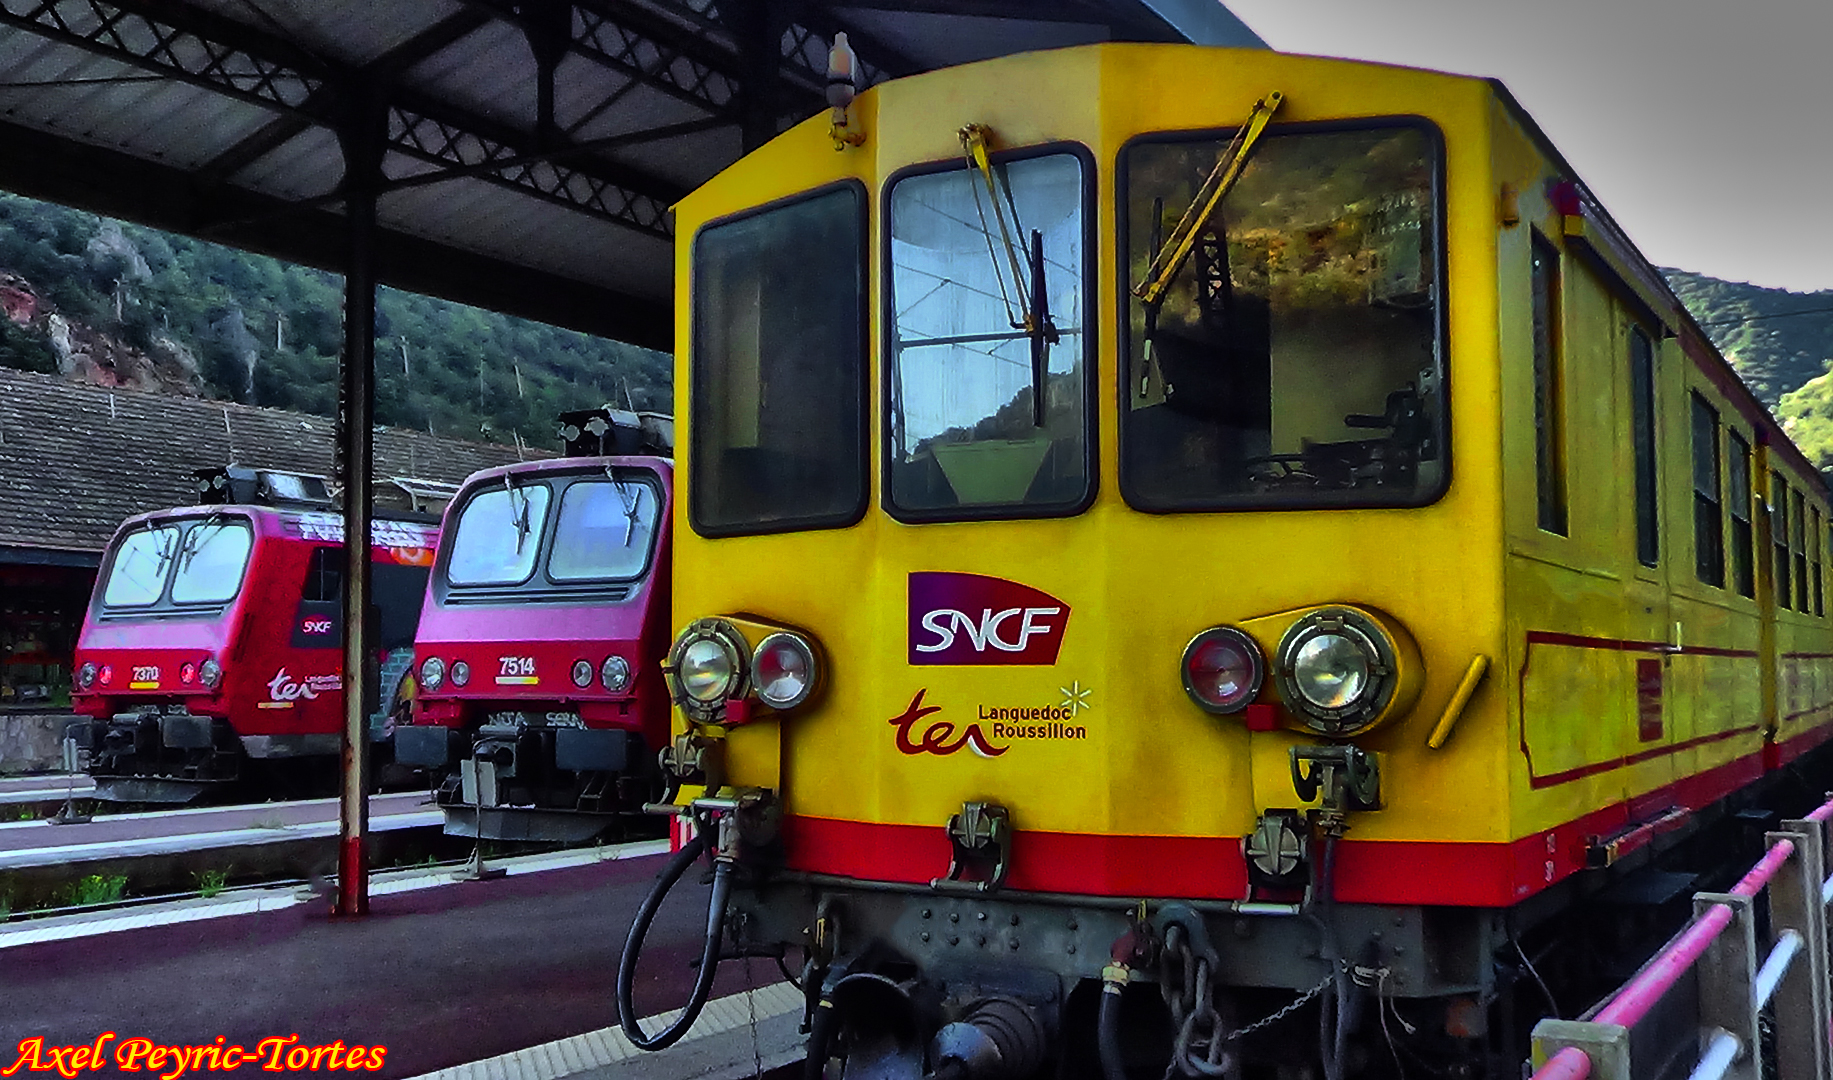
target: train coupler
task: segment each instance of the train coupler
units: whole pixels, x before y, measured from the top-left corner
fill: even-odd
[[[968,802],[963,804],[961,811],[950,818],[946,830],[952,846],[951,860],[946,876],[931,880],[931,888],[938,892],[984,894],[998,891],[1004,885],[1011,863],[1011,825],[1007,808],[992,803]],[[981,875],[972,879],[968,876],[971,872]]]

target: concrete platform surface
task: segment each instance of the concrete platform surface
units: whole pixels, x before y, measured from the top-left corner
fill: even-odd
[[[631,917],[666,856],[652,854],[482,881],[376,891],[368,918],[332,918],[324,898],[215,917],[135,912],[155,925],[116,922],[130,929],[70,926],[50,941],[42,926],[0,955],[0,1070],[16,1063],[22,1040],[41,1039],[46,1048],[90,1044],[111,1031],[115,1047],[137,1037],[161,1046],[240,1045],[253,1051],[264,1039],[298,1037],[292,1046],[386,1046],[384,1063],[372,1076],[415,1077],[594,1033],[612,1054],[605,1030],[617,1026],[613,978]],[[584,1072],[656,1080],[688,1080],[708,1057],[741,1057],[745,1076],[755,1068],[747,1004],[742,996],[709,1009],[702,1022],[717,1032],[690,1054],[693,1038],[670,1052],[601,1060],[578,1049],[537,1051],[557,1063],[538,1075],[523,1063],[510,1072],[503,1060],[465,1078],[544,1080]],[[705,921],[706,886],[689,875],[661,909],[639,972],[637,1012],[655,1017],[686,1002]],[[794,1057],[793,1019],[784,1033],[785,987],[758,994],[760,1020],[773,1021],[765,1069]],[[712,993],[719,999],[780,982],[774,962],[754,959],[749,979],[738,963],[723,964]],[[110,1064],[82,1076],[149,1076]],[[7,924],[0,937],[28,929],[27,922]],[[236,1071],[255,1076],[263,1070],[252,1063]],[[50,1077],[27,1067],[18,1076]]]

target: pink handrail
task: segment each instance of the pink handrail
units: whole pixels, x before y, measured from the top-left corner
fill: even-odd
[[[1593,1017],[1594,1022],[1632,1026],[1644,1017],[1665,994],[1698,960],[1734,917],[1731,907],[1720,904],[1711,907],[1649,963]],[[1733,895],[1755,897],[1794,852],[1793,842],[1782,840],[1771,847],[1764,856],[1731,890]]]
[[[1630,1027],[1645,1017],[1669,989],[1691,968],[1730,923],[1735,913],[1728,905],[1714,904],[1672,941],[1591,1018],[1592,1022]],[[1778,840],[1730,891],[1733,896],[1753,897],[1763,890],[1796,850],[1791,840]],[[1575,1047],[1566,1047],[1552,1055],[1531,1080],[1586,1080],[1592,1067],[1588,1054]],[[1833,818],[1833,797],[1806,816],[1806,820],[1822,824]]]

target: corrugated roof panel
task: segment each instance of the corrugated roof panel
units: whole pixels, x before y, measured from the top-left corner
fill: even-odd
[[[709,179],[728,163],[737,159],[742,151],[742,132],[734,125],[692,134],[676,136],[669,139],[617,149],[608,155],[617,161],[696,186]]]
[[[511,254],[522,264],[599,285],[664,299],[672,289],[672,244],[611,223],[576,215],[565,218],[550,213],[552,208],[533,199],[474,180],[461,180],[432,187],[397,192],[384,197],[378,215],[387,225],[435,237],[456,247],[499,258]]]
[[[333,131],[312,126],[235,174],[234,182],[261,192],[291,199],[315,197],[333,191],[341,181],[344,172],[342,153]]]
[[[409,85],[497,121],[531,132],[535,125],[536,91],[536,65],[526,38],[518,28],[494,21],[409,69],[403,80]]]
[[[896,47],[903,55],[928,67],[951,66],[1015,53],[1107,41],[1112,36],[1107,27],[1095,22],[1055,22],[922,12],[892,12],[855,8],[836,8],[836,15]],[[871,62],[870,50],[863,50],[860,59]]]
[[[211,12],[269,34],[284,35],[313,52],[349,64],[363,64],[373,60],[432,25],[457,12],[463,6],[454,0],[252,0],[183,0],[188,5]]]

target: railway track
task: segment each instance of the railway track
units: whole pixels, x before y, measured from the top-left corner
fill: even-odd
[[[332,871],[338,824],[338,799],[317,799],[102,815],[81,823],[57,823],[47,818],[0,822],[0,873],[7,877],[7,903],[14,910],[72,898],[71,884],[94,876],[116,891],[165,892],[198,888],[200,883],[328,876]],[[370,801],[370,858],[376,864],[462,855],[469,845],[443,836],[443,812],[431,804],[425,791],[374,795]],[[0,793],[11,806],[31,806],[51,785],[8,784]],[[56,802],[61,805],[68,782],[59,782]]]

